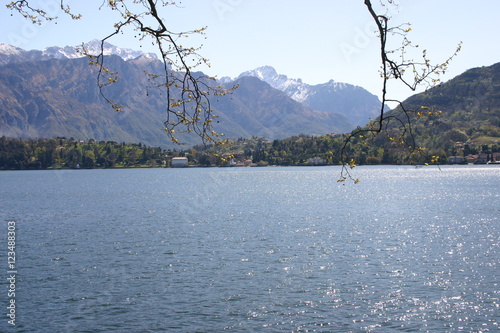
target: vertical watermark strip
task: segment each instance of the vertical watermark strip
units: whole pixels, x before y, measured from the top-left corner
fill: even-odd
[[[8,221],[7,224],[7,272],[8,290],[7,294],[8,298],[7,314],[8,320],[8,324],[15,326],[16,324],[16,278],[17,274],[16,251],[16,221]]]

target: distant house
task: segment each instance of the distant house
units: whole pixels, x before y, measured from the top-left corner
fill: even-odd
[[[471,154],[465,157],[467,163],[469,164],[473,164],[477,161],[478,155],[473,155]]]
[[[449,156],[447,160],[448,164],[462,164],[466,163],[466,161],[464,157],[460,156]]]
[[[256,164],[252,162],[252,160],[251,159],[241,160],[237,161],[233,159],[231,159],[229,163],[229,166],[234,167],[243,167],[256,166]]]
[[[306,160],[306,163],[309,165],[322,165],[326,164],[326,160],[320,157],[314,157]]]
[[[488,162],[489,158],[489,154],[485,153],[480,153],[478,156],[477,161],[474,163],[479,164],[486,164]]]
[[[172,157],[172,162],[171,166],[174,167],[187,167],[188,165],[188,161],[187,157],[174,157],[173,159]]]

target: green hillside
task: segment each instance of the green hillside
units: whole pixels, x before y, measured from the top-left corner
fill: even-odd
[[[500,142],[500,62],[492,66],[472,69],[447,82],[425,92],[411,97],[404,102],[405,108],[417,110],[423,106],[430,108],[422,110],[443,111],[438,117],[423,117],[413,116],[412,121],[417,141],[422,147],[444,150],[447,155],[457,153],[462,144],[475,149],[478,146],[494,144]],[[393,112],[400,114],[400,109]]]
[[[406,116],[399,107],[386,115],[392,120],[384,125],[384,131],[375,135],[369,134],[355,135],[345,147],[345,152],[349,159],[353,158],[357,164],[448,163],[481,163],[500,160],[500,63],[491,66],[471,69],[449,81],[420,94],[415,95],[403,102],[405,109],[410,110],[407,115],[412,128],[407,128],[405,133],[400,124],[395,118],[406,120]],[[256,162],[278,165],[306,165],[309,158],[318,157],[326,164],[337,164],[341,162],[341,152],[346,137],[342,135],[307,136],[302,135],[280,140],[275,140],[252,150],[245,146],[253,146],[250,141],[240,141],[231,148],[226,148],[226,153],[246,151],[245,158],[251,158]],[[420,146],[421,150],[414,149]]]

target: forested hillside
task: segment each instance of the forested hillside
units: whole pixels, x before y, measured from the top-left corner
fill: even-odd
[[[85,142],[73,139],[59,138],[34,140],[0,137],[0,170],[11,170],[59,168],[87,168],[132,167],[153,167],[166,165],[168,161],[167,154],[160,147],[154,148],[145,146],[141,144],[130,144],[90,140]],[[178,155],[174,152],[170,152],[170,156]]]
[[[420,146],[437,149],[442,149],[445,154],[459,153],[457,142],[470,147],[493,144],[500,141],[500,63],[491,66],[471,69],[449,81],[423,93],[412,96],[404,102],[405,109],[420,110],[423,116],[414,113],[411,119],[416,139]],[[437,113],[442,112],[437,116],[426,117],[427,112]],[[402,110],[398,109],[392,113],[400,116]]]

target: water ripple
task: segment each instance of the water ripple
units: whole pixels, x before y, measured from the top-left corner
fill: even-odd
[[[48,172],[0,173],[2,206],[11,208],[0,216],[4,219],[16,217],[19,228],[19,313],[18,332],[161,332],[239,332],[262,331],[313,332],[484,332],[499,330],[500,291],[497,268],[499,262],[500,224],[499,168],[477,167],[444,167],[443,170],[379,167],[360,169],[361,184],[349,187],[336,184],[335,168],[275,168],[162,170],[119,170],[69,171],[59,178]],[[21,200],[23,193],[30,193],[30,200]]]

